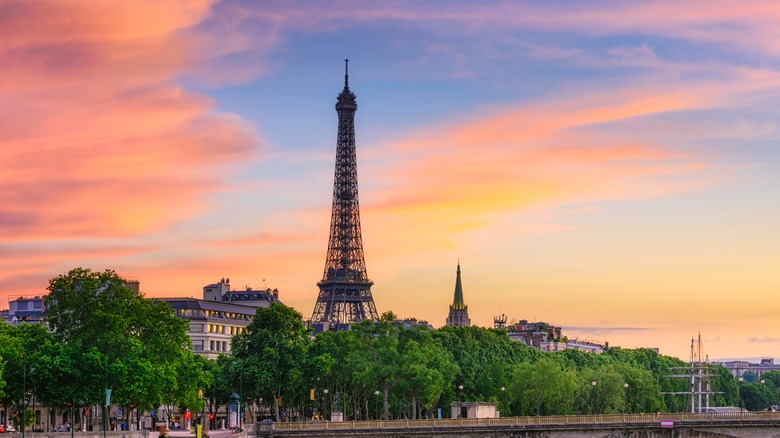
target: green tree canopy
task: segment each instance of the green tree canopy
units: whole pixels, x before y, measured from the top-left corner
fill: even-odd
[[[202,383],[194,367],[187,321],[176,316],[169,304],[148,299],[126,287],[126,281],[113,271],[94,272],[88,269],[77,268],[50,281],[46,305],[48,309],[47,321],[54,335],[63,345],[51,347],[42,361],[42,367],[48,370],[51,381],[57,381],[58,385],[46,385],[50,393],[40,395],[51,403],[75,403],[102,404],[105,388],[112,388],[112,401],[121,405],[149,410],[155,408],[167,399],[175,398],[180,401],[191,399]]]
[[[265,308],[258,308],[255,316],[244,332],[235,336],[232,341],[232,351],[235,358],[239,361],[244,383],[251,380],[255,397],[265,395],[271,402],[276,420],[280,421],[279,406],[285,398],[295,398],[308,386],[305,381],[305,374],[308,364],[308,354],[311,344],[310,331],[303,326],[301,313],[280,303],[274,303]]]

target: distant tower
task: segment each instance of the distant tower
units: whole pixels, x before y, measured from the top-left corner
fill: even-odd
[[[464,303],[463,293],[461,281],[461,272],[459,262],[458,262],[456,274],[456,281],[453,304],[450,307],[449,314],[446,320],[446,326],[470,326],[470,319],[468,316],[468,307]]]
[[[320,290],[313,312],[311,321],[317,331],[347,328],[348,324],[368,319],[375,320],[379,319],[370,289],[373,284],[367,277],[362,241],[359,211],[354,119],[357,108],[356,97],[348,88],[348,60],[345,60],[346,69],[344,90],[338,95],[335,107],[338,114],[338,133],[331,223],[329,240],[323,279],[317,283]]]

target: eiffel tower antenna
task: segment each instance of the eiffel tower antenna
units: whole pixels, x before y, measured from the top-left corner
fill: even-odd
[[[317,283],[319,293],[310,322],[315,326],[315,331],[347,329],[351,323],[367,320],[378,320],[378,316],[370,289],[373,284],[368,278],[365,264],[360,223],[355,139],[354,116],[357,109],[356,96],[348,87],[348,59],[345,59],[345,79],[344,88],[337,98],[335,108],[338,115],[338,130],[331,224],[325,267],[322,280]]]

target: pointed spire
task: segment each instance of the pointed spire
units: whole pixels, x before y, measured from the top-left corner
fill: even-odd
[[[349,88],[348,83],[348,65],[349,59],[345,59],[345,89],[347,89]]]
[[[356,97],[354,93],[350,91],[348,81],[348,65],[349,59],[345,59],[345,83],[344,88],[338,96],[337,98],[336,109],[337,111],[344,110],[357,110]]]
[[[453,305],[453,309],[458,310],[465,309],[461,279],[461,272],[459,260],[458,261],[456,273],[456,283],[455,288]]]

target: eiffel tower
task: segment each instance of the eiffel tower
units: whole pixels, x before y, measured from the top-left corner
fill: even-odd
[[[331,223],[328,247],[323,278],[317,284],[320,290],[312,315],[311,322],[316,331],[346,329],[352,323],[368,319],[377,320],[378,316],[370,289],[373,284],[367,277],[362,241],[359,210],[354,118],[357,109],[356,96],[348,87],[348,60],[345,60],[345,87],[338,96],[335,108],[338,114],[338,133]]]

